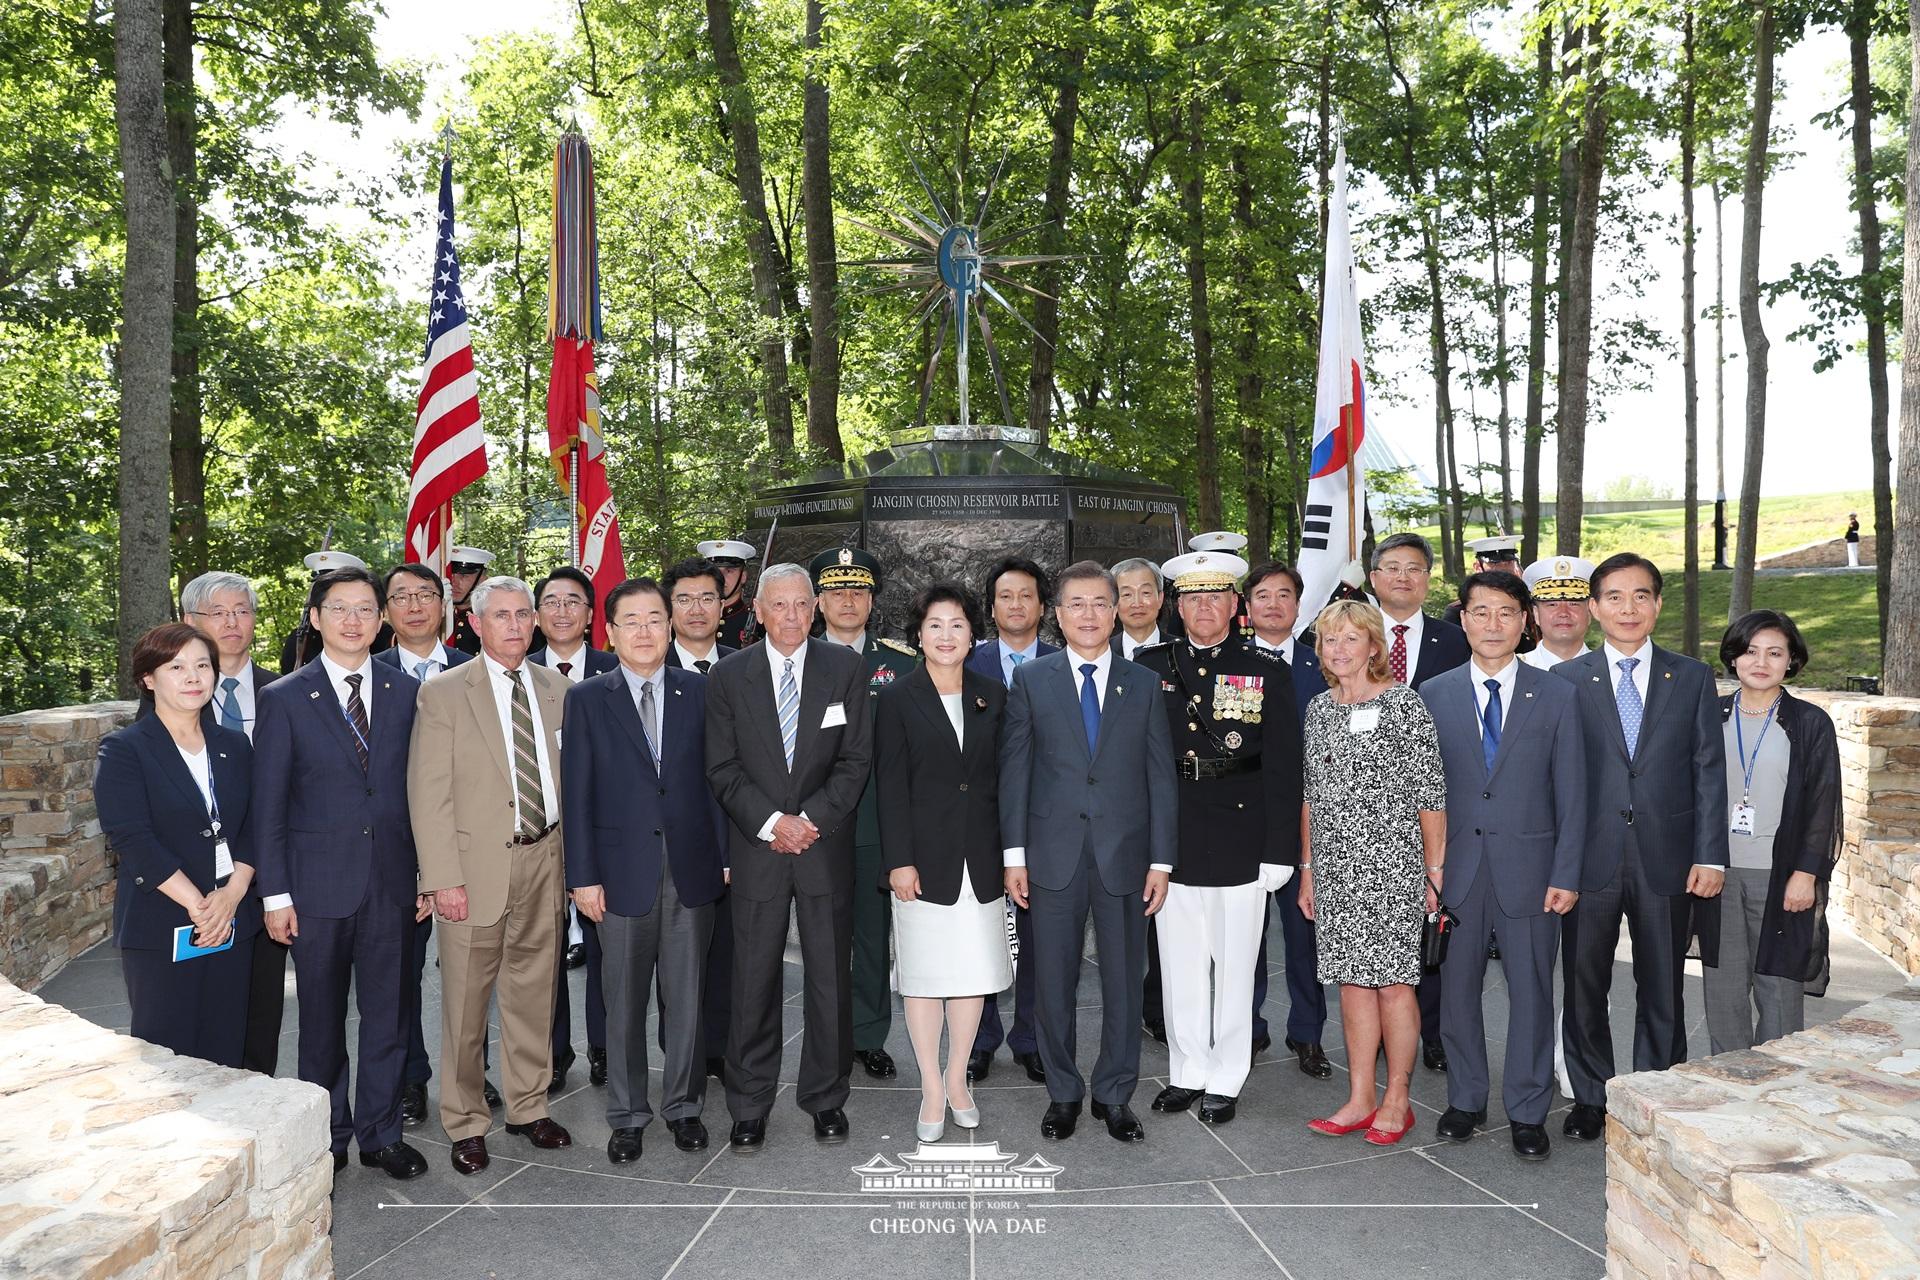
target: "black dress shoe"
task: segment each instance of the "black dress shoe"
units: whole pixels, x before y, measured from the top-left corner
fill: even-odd
[[[967,1063],[967,1078],[970,1083],[985,1080],[990,1073],[993,1059],[992,1052],[977,1051],[970,1054]]]
[[[568,1072],[577,1059],[575,1052],[570,1047],[562,1058],[555,1060],[551,1081],[547,1090],[548,1096],[555,1096],[564,1091]]]
[[[404,1128],[413,1128],[424,1122],[426,1115],[427,1096],[425,1083],[411,1083],[404,1086],[400,1112],[401,1121]]]
[[[500,1094],[493,1084],[483,1078],[483,1097],[490,1110],[498,1111],[502,1108],[503,1102]]]
[[[1045,1084],[1047,1078],[1043,1061],[1037,1052],[1014,1053],[1013,1058],[1016,1063],[1023,1067],[1029,1079],[1034,1083]]]
[[[582,967],[586,962],[587,957],[584,943],[573,943],[568,946],[566,952],[566,966],[570,969]]]
[[[1437,1041],[1423,1042],[1422,1055],[1423,1064],[1429,1070],[1444,1072],[1448,1071],[1448,1060],[1443,1044]]]
[[[1142,1027],[1144,1032],[1156,1041],[1164,1045],[1167,1043],[1167,1035],[1163,1020],[1153,1019],[1143,1020]]]
[[[734,1151],[749,1152],[759,1150],[765,1143],[766,1121],[764,1117],[756,1119],[733,1121],[730,1132],[730,1146]]]
[[[1576,1103],[1569,1112],[1563,1126],[1563,1133],[1567,1136],[1586,1141],[1598,1139],[1604,1131],[1606,1113],[1604,1107],[1587,1104]]]
[[[391,1177],[397,1180],[408,1180],[418,1177],[427,1172],[428,1164],[422,1153],[400,1140],[396,1141],[372,1153],[362,1150],[359,1156],[360,1164],[371,1167],[379,1167]]]
[[[638,1161],[642,1153],[642,1129],[637,1127],[613,1128],[606,1147],[608,1158],[612,1164],[626,1164]]]
[[[348,1165],[348,1153],[343,1150],[331,1153],[334,1173],[342,1172]]]
[[[706,1149],[709,1144],[709,1135],[702,1121],[697,1117],[668,1121],[668,1126],[673,1135],[676,1148],[684,1152],[692,1152]]]
[[[542,1117],[529,1123],[523,1124],[507,1123],[504,1130],[510,1134],[524,1136],[537,1148],[544,1150],[554,1150],[571,1146],[571,1137],[567,1130],[549,1117]]]
[[[854,1057],[870,1077],[883,1080],[897,1078],[897,1068],[892,1058],[884,1049],[870,1050],[861,1050],[855,1049]]]
[[[1253,1037],[1251,1044],[1251,1054],[1255,1056],[1263,1052],[1270,1050],[1272,1042],[1270,1035],[1262,1033]]]
[[[1319,1079],[1331,1078],[1333,1069],[1324,1052],[1321,1044],[1317,1042],[1303,1042],[1287,1039],[1285,1043],[1287,1049],[1296,1056],[1300,1070],[1311,1077]]]
[[[837,1143],[847,1139],[849,1132],[849,1125],[844,1110],[836,1107],[823,1110],[813,1114],[813,1124],[816,1140],[825,1143]]]
[[[1041,1131],[1043,1137],[1054,1140],[1063,1140],[1071,1136],[1075,1130],[1081,1107],[1079,1102],[1055,1102],[1050,1103],[1043,1117]]]
[[[490,1163],[484,1137],[474,1137],[455,1141],[452,1146],[451,1162],[454,1169],[464,1175],[474,1175],[486,1169]]]
[[[1237,1099],[1217,1095],[1207,1094],[1202,1097],[1197,1115],[1201,1122],[1211,1125],[1220,1125],[1228,1123],[1234,1118],[1237,1112]]]
[[[707,1057],[705,1066],[706,1074],[710,1077],[724,1079],[724,1057],[720,1056]]]
[[[604,1048],[595,1048],[590,1046],[587,1051],[590,1084],[596,1086],[605,1086],[608,1079],[607,1052]]]
[[[1096,1101],[1091,1104],[1091,1113],[1094,1118],[1105,1121],[1110,1136],[1116,1140],[1126,1142],[1143,1142],[1146,1136],[1143,1127],[1126,1104],[1109,1105]]]
[[[1202,1090],[1188,1089],[1169,1085],[1156,1096],[1151,1104],[1151,1108],[1156,1112],[1171,1113],[1183,1112],[1189,1109],[1193,1102],[1202,1096]]]
[[[1441,1138],[1454,1143],[1464,1143],[1470,1140],[1476,1127],[1485,1126],[1487,1115],[1485,1110],[1469,1111],[1449,1106],[1437,1125],[1437,1133]]]
[[[1511,1127],[1511,1138],[1514,1151],[1519,1158],[1531,1161],[1541,1161],[1549,1158],[1550,1140],[1543,1125],[1513,1123]]]

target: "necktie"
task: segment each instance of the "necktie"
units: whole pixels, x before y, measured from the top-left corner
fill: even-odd
[[[1097,691],[1094,680],[1097,670],[1096,664],[1084,663],[1079,668],[1083,676],[1080,694],[1081,711],[1090,757],[1096,752],[1101,714]]]
[[[1007,686],[1011,688],[1012,678],[1012,671],[1016,669],[1027,660],[1027,655],[1016,652],[1009,652],[1008,657],[1010,665],[1006,681]]]
[[[1644,707],[1640,694],[1633,678],[1633,670],[1641,660],[1637,658],[1624,658],[1615,663],[1622,672],[1616,690],[1617,708],[1629,758],[1635,754],[1642,724]]]
[[[1403,684],[1408,683],[1408,659],[1405,635],[1409,628],[1409,624],[1393,624],[1392,629],[1394,636],[1389,655],[1391,673],[1396,682]]]
[[[346,706],[347,717],[353,729],[355,750],[363,773],[369,769],[370,722],[359,690],[364,676],[358,672],[345,677],[349,690]]]
[[[516,797],[518,801],[520,830],[523,835],[537,836],[546,829],[547,823],[532,715],[521,671],[516,669],[504,672],[512,687],[510,700]]]
[[[657,710],[652,681],[647,681],[643,686],[639,710],[642,725],[648,748],[657,770],[660,762],[659,729]]]
[[[792,658],[787,658],[780,685],[778,711],[780,728],[787,767],[792,770],[795,752],[799,704],[799,693],[794,675]]]
[[[222,679],[221,686],[224,695],[220,718],[221,727],[244,731],[244,718],[238,705],[236,692],[239,685],[238,678],[229,676]]]
[[[709,673],[712,663],[711,659],[697,659],[694,663],[695,668],[703,675]]]
[[[569,661],[564,661],[557,664],[558,671],[564,676],[570,677],[571,668],[573,664]]]
[[[417,680],[424,683],[433,670],[435,664],[429,659],[421,659],[413,672]]]
[[[1499,745],[1503,718],[1500,693],[1500,681],[1490,678],[1483,682],[1489,694],[1488,702],[1482,716],[1483,726],[1483,756],[1487,772],[1491,773]]]

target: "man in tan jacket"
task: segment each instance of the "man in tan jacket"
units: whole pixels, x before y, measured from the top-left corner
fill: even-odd
[[[437,917],[443,998],[441,1120],[452,1144],[452,1165],[463,1174],[478,1173],[489,1164],[484,1138],[492,1120],[482,1090],[488,1002],[497,992],[501,1026],[506,1130],[548,1150],[571,1145],[569,1133],[548,1116],[546,1093],[552,1070],[550,1036],[564,894],[559,792],[562,707],[567,678],[525,658],[535,619],[532,591],[521,579],[498,575],[473,589],[471,617],[482,646],[481,657],[421,687],[408,765],[409,809],[418,848],[421,904],[430,903]]]

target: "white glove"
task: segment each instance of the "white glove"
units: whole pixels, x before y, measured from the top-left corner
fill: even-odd
[[[1263,891],[1270,893],[1281,889],[1293,878],[1295,870],[1292,866],[1262,863],[1259,870],[1258,884]]]

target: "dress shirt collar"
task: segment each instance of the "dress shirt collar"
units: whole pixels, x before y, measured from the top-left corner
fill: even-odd
[[[1609,667],[1618,672],[1618,662],[1627,658],[1639,658],[1642,664],[1636,668],[1636,674],[1645,667],[1651,656],[1652,642],[1650,638],[1643,641],[1639,649],[1629,652],[1619,650],[1609,641],[1603,642],[1603,648]]]
[[[1495,679],[1501,687],[1503,703],[1510,702],[1512,693],[1516,683],[1519,664],[1517,657],[1511,657],[1498,673],[1487,671],[1477,655],[1470,659],[1470,665],[1476,688],[1484,695],[1486,679]]]
[[[1255,643],[1258,648],[1277,652],[1291,665],[1294,660],[1294,652],[1296,645],[1296,638],[1290,634],[1279,644],[1273,644],[1256,634]]]
[[[358,669],[346,668],[333,661],[323,648],[319,659],[341,705],[345,705],[350,693],[346,680],[346,676],[357,674],[363,677],[359,684],[363,708],[371,715],[372,677],[370,656],[364,656]]]
[[[705,661],[710,664],[717,663],[720,659],[718,640],[712,642],[706,652],[698,654],[693,653],[680,640],[674,639],[673,646],[681,665],[687,669],[697,671],[696,662]]]
[[[1080,669],[1090,662],[1095,668],[1091,678],[1095,681],[1096,689],[1103,695],[1113,656],[1110,648],[1103,648],[1097,656],[1091,659],[1083,657],[1069,647],[1065,652],[1075,677],[1075,690],[1077,695],[1079,689],[1080,681],[1084,674]]]
[[[786,662],[790,656],[793,663],[793,675],[797,685],[803,682],[805,659],[810,645],[804,640],[791,655],[782,655],[770,640],[763,640],[761,647],[765,649],[773,680],[776,698]]]
[[[427,653],[416,653],[396,640],[395,649],[402,667],[409,675],[413,675],[422,661],[432,663],[437,669],[445,669],[451,664],[445,644],[436,641]]]
[[[1408,661],[1408,675],[1411,680],[1418,665],[1420,647],[1424,634],[1425,614],[1417,610],[1405,620],[1395,619],[1382,609],[1382,616],[1386,643],[1390,651],[1394,640],[1394,626],[1406,625],[1405,639]]]
[[[1122,656],[1130,660],[1139,648],[1155,645],[1161,643],[1163,638],[1157,625],[1146,638],[1135,642],[1123,628],[1119,633],[1122,638]]]
[[[866,647],[867,633],[863,631],[854,642],[844,642],[835,637],[830,630],[824,629],[817,638],[828,643],[837,644],[857,652],[864,652]]]
[[[505,678],[508,669],[483,650],[479,656],[485,667],[490,680],[496,684],[505,687],[511,683]],[[527,664],[523,659],[521,666],[514,669],[522,672],[522,684],[531,692],[531,680],[524,675]]]
[[[656,708],[664,708],[665,665],[656,669],[650,677],[641,675],[622,662],[619,668],[637,708],[644,688],[649,686],[653,688]]]
[[[544,665],[557,670],[560,662],[572,663],[575,670],[584,670],[589,646],[583,638],[573,651],[563,654],[550,643],[546,646],[544,656]]]

